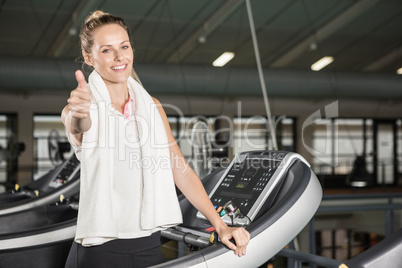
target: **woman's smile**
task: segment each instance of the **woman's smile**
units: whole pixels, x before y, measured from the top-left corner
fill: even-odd
[[[112,70],[117,71],[125,71],[126,67],[127,69],[127,64],[123,64],[125,65],[120,65],[111,67]]]

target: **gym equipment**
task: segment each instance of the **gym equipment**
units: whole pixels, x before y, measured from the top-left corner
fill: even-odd
[[[217,207],[217,213],[221,213],[220,204],[228,199],[233,207],[237,205],[240,212],[252,220],[246,228],[250,232],[251,237],[246,256],[240,258],[222,244],[216,236],[211,236],[214,232],[209,223],[202,218],[195,209],[183,195],[178,196],[183,215],[184,223],[174,228],[170,228],[161,232],[164,240],[177,240],[187,242],[194,251],[190,254],[169,261],[154,267],[216,267],[229,265],[235,267],[255,267],[264,263],[278,252],[297,235],[313,216],[321,200],[322,192],[319,182],[303,158],[293,153],[274,151],[255,151],[243,153],[236,157],[228,167],[216,169],[209,175],[201,180],[210,197],[223,196],[222,200],[212,200]],[[74,200],[49,206],[43,206],[13,214],[21,218],[30,215],[50,214],[68,216],[53,216],[61,221],[45,224],[41,227],[28,225],[21,227],[22,231],[17,233],[12,230],[4,230],[4,234],[0,235],[0,267],[15,267],[16,263],[29,264],[30,267],[64,267],[59,264],[64,262],[75,234],[75,225],[74,210],[78,205]],[[12,221],[12,215],[2,215],[0,219],[0,224],[2,220]],[[243,198],[249,200],[249,204],[242,203]],[[227,214],[232,212],[228,206]],[[231,178],[231,183],[224,179]],[[60,208],[60,214],[56,211]]]
[[[22,187],[16,185],[15,189],[0,194],[0,215],[3,215],[20,211],[51,203],[58,201],[61,195],[69,196],[79,192],[79,176],[80,164],[74,154],[67,160],[57,166],[39,179],[32,182]]]
[[[74,195],[69,198],[61,198],[61,200],[52,204],[39,206],[34,208],[0,216],[0,267],[21,267],[44,268],[52,268],[63,267],[67,258],[71,244],[75,235],[77,214],[78,210],[78,195]]]
[[[178,196],[183,215],[183,224],[161,231],[164,242],[172,240],[182,241],[188,245],[193,252],[153,267],[258,267],[273,257],[280,251],[300,232],[313,216],[320,203],[322,195],[321,185],[305,160],[298,154],[280,151],[253,151],[239,154],[227,168],[218,168],[201,180],[219,214],[229,224],[245,227],[250,233],[251,239],[247,249],[247,255],[240,258],[222,244],[211,226],[183,195]],[[74,195],[50,205],[45,205],[7,215],[0,215],[0,267],[63,267],[75,234],[78,196]],[[372,248],[344,263],[349,267],[377,267],[380,263],[390,267],[400,267],[402,264],[398,254],[402,244],[401,229],[391,237],[384,240]],[[76,172],[75,177],[80,176]]]
[[[217,241],[212,227],[196,209],[182,196],[180,200],[184,221],[182,225],[167,229],[161,232],[163,237],[184,242],[196,248],[201,249],[183,257],[169,261],[154,267],[258,267],[270,259],[291,241],[304,227],[310,220],[318,208],[322,197],[322,190],[318,180],[306,161],[298,154],[281,151],[254,151],[243,153],[237,156],[227,168],[218,170],[202,180],[205,188],[217,210],[225,222],[231,225],[232,221],[223,208],[228,201],[232,201],[251,222],[246,228],[250,233],[251,239],[247,249],[247,255],[240,258],[235,256],[233,252]]]
[[[402,229],[399,229],[391,235],[374,246],[353,258],[345,262],[346,267],[350,267],[373,268],[379,267],[396,268],[402,267],[402,260],[401,256],[402,248]]]
[[[77,158],[73,155],[41,178],[26,185],[0,195],[0,267],[64,267],[65,262],[75,234],[78,205],[80,174],[80,164]]]

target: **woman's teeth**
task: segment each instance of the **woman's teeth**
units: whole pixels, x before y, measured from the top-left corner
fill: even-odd
[[[122,66],[117,66],[111,68],[114,70],[121,70],[125,68],[127,66],[125,65],[120,65]]]

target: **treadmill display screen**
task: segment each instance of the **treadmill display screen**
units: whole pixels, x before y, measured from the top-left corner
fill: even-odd
[[[272,176],[281,162],[281,160],[261,157],[259,158],[247,158],[241,163],[237,163],[233,164],[210,199],[218,212],[224,213],[222,208],[225,203],[231,200],[238,206],[243,214],[246,216],[270,180]]]
[[[74,156],[72,158],[65,163],[61,170],[54,179],[50,182],[49,186],[55,188],[57,188],[66,183],[71,179],[77,170],[79,163],[78,159]]]

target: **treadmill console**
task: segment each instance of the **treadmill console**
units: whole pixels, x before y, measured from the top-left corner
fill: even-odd
[[[66,183],[75,176],[75,175],[80,169],[80,163],[78,159],[77,159],[74,154],[69,160],[65,161],[62,166],[60,171],[54,179],[49,183],[49,187],[53,188],[57,188],[62,185]]]
[[[296,159],[301,160],[310,166],[300,155],[293,153],[282,151],[253,151],[243,153],[235,157],[211,192],[209,196],[218,213],[226,223],[231,224],[231,219],[227,216],[223,207],[228,201],[232,201],[240,210],[242,214],[248,217],[251,221],[255,218],[262,207],[268,205],[265,203],[272,203],[283,181],[284,174]],[[199,211],[196,216],[201,219],[206,219]]]

